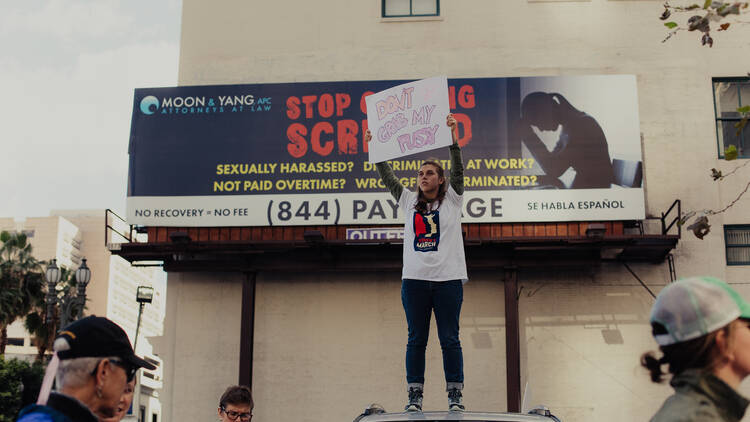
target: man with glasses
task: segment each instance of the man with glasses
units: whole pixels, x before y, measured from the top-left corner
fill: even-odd
[[[224,393],[220,399],[218,411],[218,415],[221,422],[250,422],[252,418],[252,411],[254,406],[251,391],[247,386],[230,386]]]
[[[124,330],[108,318],[89,316],[73,323],[63,329],[56,338],[53,346],[54,354],[48,366],[47,372],[37,404],[27,407],[20,412],[18,422],[97,422],[101,419],[114,417],[121,398],[139,368],[156,369],[153,365],[136,356]],[[56,381],[56,391],[50,394],[51,380],[53,373]]]

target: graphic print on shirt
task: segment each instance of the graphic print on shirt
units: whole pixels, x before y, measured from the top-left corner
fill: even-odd
[[[427,214],[422,214],[415,211],[413,218],[414,240],[414,250],[417,252],[422,252],[437,251],[440,237],[439,212],[437,209]]]

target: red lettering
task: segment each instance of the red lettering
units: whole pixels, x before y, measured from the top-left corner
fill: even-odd
[[[296,96],[292,96],[287,99],[286,103],[287,107],[287,116],[291,119],[295,119],[299,118],[301,111],[299,107],[300,101]]]
[[[311,142],[313,151],[322,156],[328,156],[332,151],[334,147],[333,140],[324,141],[325,145],[324,147],[321,143],[321,132],[324,132],[328,134],[333,134],[334,130],[332,125],[327,122],[318,122],[312,127],[310,143]]]
[[[461,107],[466,108],[475,108],[475,99],[473,86],[469,85],[463,85],[460,89],[458,95],[458,102]]]
[[[367,114],[367,110],[365,98],[368,96],[373,94],[375,92],[369,91],[367,91],[362,94],[360,102],[360,108],[362,112],[362,113]]]
[[[365,118],[363,121],[362,119],[362,134],[363,152],[365,153],[369,153],[368,144],[365,140],[365,135],[368,129],[368,122]]]
[[[460,113],[454,113],[453,115],[457,122],[457,128],[459,136],[458,141],[460,147],[464,147],[466,145],[471,141],[472,137],[472,123],[470,118],[466,114]],[[463,128],[463,136],[461,136],[461,131]]]
[[[312,104],[316,101],[317,97],[318,96],[312,95],[308,95],[310,96],[304,96],[302,97],[302,101],[305,105],[305,117],[309,119],[313,117],[313,111]]]
[[[450,110],[454,110],[456,106],[455,91],[455,86],[449,86],[449,108]]]
[[[339,154],[357,154],[357,136],[359,129],[357,123],[353,120],[341,120],[337,122],[337,130],[338,150]]]
[[[299,123],[292,123],[287,130],[287,136],[290,142],[287,146],[287,150],[292,157],[299,158],[306,154],[308,147],[307,143],[304,137],[307,134],[307,130],[305,126]]]
[[[351,102],[351,98],[349,94],[343,93],[336,93],[335,96],[336,102],[337,116],[343,116],[343,111],[350,106]]]
[[[318,109],[320,116],[325,117],[323,118],[328,118],[332,116],[334,111],[334,102],[332,94],[322,94],[318,102]]]

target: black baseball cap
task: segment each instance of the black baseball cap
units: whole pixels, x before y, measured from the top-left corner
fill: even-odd
[[[72,323],[63,329],[56,338],[64,338],[71,347],[67,350],[57,350],[58,359],[62,360],[86,357],[118,357],[129,364],[134,368],[142,367],[150,370],[157,369],[154,365],[135,355],[127,335],[119,325],[104,317],[88,316]]]

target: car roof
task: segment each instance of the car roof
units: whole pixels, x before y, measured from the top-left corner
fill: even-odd
[[[390,422],[413,421],[429,422],[430,421],[464,421],[468,422],[475,421],[520,422],[546,422],[553,421],[554,419],[538,415],[521,414],[517,413],[491,412],[471,412],[467,411],[463,412],[451,411],[427,411],[423,412],[382,413],[364,416],[357,422]]]

